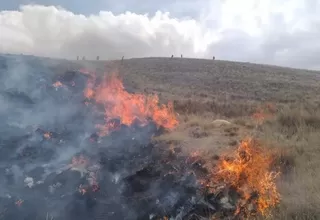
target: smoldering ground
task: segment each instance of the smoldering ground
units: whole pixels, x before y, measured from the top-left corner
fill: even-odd
[[[233,158],[203,156],[198,153],[186,155],[179,146],[172,146],[160,141],[153,137],[176,128],[178,121],[172,104],[159,105],[157,96],[131,93],[127,91],[121,80],[113,75],[105,77],[68,61],[47,59],[30,56],[14,56],[2,55],[0,59],[0,177],[0,219],[12,220],[57,219],[62,220],[117,219],[210,219],[213,215],[220,219],[240,219],[261,212],[258,202],[264,210],[278,203],[278,193],[274,184],[275,175],[270,170],[271,159],[264,160],[266,153],[254,142],[241,142]],[[256,175],[257,164],[262,165],[261,175],[267,178],[262,181]],[[269,191],[274,192],[270,201]],[[236,185],[232,180],[240,178]],[[252,149],[254,153],[249,158]]]
[[[134,124],[130,126],[120,125],[118,130],[104,137],[98,137],[96,125],[104,122],[104,114],[99,113],[99,105],[92,103],[87,103],[83,95],[88,76],[77,71],[68,71],[54,72],[40,58],[19,56],[8,56],[2,55],[0,61],[1,84],[0,99],[0,166],[1,172],[0,185],[0,217],[7,220],[30,219],[97,219],[101,218],[116,219],[148,219],[170,214],[178,215],[186,204],[190,205],[197,195],[195,178],[190,174],[173,175],[169,172],[172,167],[164,162],[165,154],[160,146],[154,146],[150,141],[151,137],[158,132],[157,126],[151,121],[148,125],[140,126]],[[58,80],[62,85],[58,87],[53,86]]]

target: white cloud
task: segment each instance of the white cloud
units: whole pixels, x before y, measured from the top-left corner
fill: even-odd
[[[226,59],[246,61],[310,68],[320,68],[317,60],[320,55],[320,31],[319,0],[291,0],[286,3],[276,0],[249,0],[245,1],[231,0],[201,1],[200,18],[173,18],[169,13],[159,12],[153,15],[144,15],[128,12],[116,15],[111,12],[103,11],[97,14],[88,16],[76,14],[61,8],[52,6],[30,5],[22,6],[19,11],[0,11],[0,52],[19,53],[56,57],[74,58],[78,55],[93,59],[98,55],[103,59],[118,59],[123,55],[127,57],[166,56],[184,54],[185,57],[205,57],[210,58],[213,54],[219,59]],[[192,6],[189,1],[186,6],[189,10]],[[183,3],[177,5],[183,8]]]
[[[157,12],[154,16],[150,18],[146,15],[140,15],[128,12],[124,14],[115,15],[110,12],[101,12],[97,15],[93,15],[86,17],[82,15],[77,15],[63,9],[54,7],[48,7],[37,5],[28,5],[21,7],[21,12],[11,11],[4,11],[0,13],[1,43],[1,49],[3,52],[30,53],[41,55],[50,56],[74,57],[77,55],[85,55],[92,58],[99,54],[103,58],[118,58],[124,55],[129,57],[144,56],[166,56],[183,53],[192,56],[203,56],[211,40],[206,38],[207,30],[202,28],[200,24],[194,20],[178,20],[170,17],[168,13]]]

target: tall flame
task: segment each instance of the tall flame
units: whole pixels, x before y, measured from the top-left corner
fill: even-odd
[[[279,173],[270,171],[271,165],[273,161],[272,154],[268,151],[254,143],[250,138],[241,142],[239,146],[234,159],[222,159],[218,165],[218,171],[214,174],[215,181],[222,182],[235,188],[242,198],[242,204],[239,203],[237,213],[241,211],[248,212],[245,205],[249,203],[256,205],[256,208],[260,213],[265,214],[268,208],[272,207],[279,203],[280,197],[276,187],[275,180]],[[255,194],[257,197],[253,198]]]
[[[121,80],[115,75],[112,76],[104,79],[102,83],[94,87],[95,77],[88,81],[87,87],[84,92],[85,97],[89,99],[94,99],[98,103],[103,104],[105,109],[105,117],[106,121],[105,126],[99,126],[102,131],[102,134],[107,134],[109,129],[115,126],[109,120],[115,119],[119,119],[121,124],[130,126],[136,121],[143,125],[147,124],[148,120],[151,119],[159,126],[161,126],[167,129],[172,129],[179,123],[174,112],[172,103],[168,103],[168,105],[160,105],[158,96],[146,96],[142,94],[132,94],[126,91]]]

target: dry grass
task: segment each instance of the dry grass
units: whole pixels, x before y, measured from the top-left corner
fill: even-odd
[[[235,118],[231,125],[215,126],[213,122],[215,118],[215,113],[211,116],[193,115],[180,115],[181,124],[176,131],[160,136],[158,140],[165,141],[178,145],[182,145],[184,150],[187,152],[198,150],[210,151],[216,154],[226,151],[226,148],[231,148],[237,145],[242,138],[248,135],[254,135],[264,142],[266,146],[278,149],[278,156],[276,165],[281,167],[281,177],[279,180],[278,185],[281,196],[281,204],[274,212],[272,217],[266,219],[320,219],[320,159],[320,135],[320,107],[312,104],[285,106],[271,118],[260,125],[254,126],[255,122],[248,117]]]
[[[319,176],[320,170],[320,138],[319,134],[320,130],[320,107],[313,104],[300,105],[286,107],[272,120],[267,121],[262,127],[260,137],[267,141],[271,144],[276,145],[283,151],[282,163],[284,167],[282,178],[279,184],[280,191],[282,195],[282,202],[280,207],[276,214],[277,219],[320,219],[320,180]]]
[[[183,152],[190,153],[195,151],[210,152],[217,154],[224,152],[228,148],[233,147],[237,144],[239,140],[245,137],[248,132],[248,128],[241,128],[237,125],[231,122],[224,120],[217,120],[216,121],[217,117],[213,115],[208,115],[206,116],[190,114],[192,115],[180,115],[180,124],[177,129],[155,138],[154,141],[160,141],[169,144],[173,144],[181,147]]]
[[[251,115],[255,112],[258,105],[255,103],[241,101],[243,102],[225,102],[207,101],[203,101],[195,99],[194,100],[188,99],[190,100],[174,100],[174,106],[176,111],[182,114],[197,114],[201,115],[208,112],[213,113],[218,116],[223,117],[231,118]]]
[[[275,147],[279,150],[279,157],[276,162],[282,167],[282,175],[278,184],[281,196],[281,203],[271,219],[320,219],[320,135],[320,92],[319,73],[314,71],[299,70],[270,66],[222,61],[186,59],[148,58],[127,60],[120,66],[118,61],[105,64],[97,62],[93,63],[100,69],[114,70],[115,65],[119,70],[127,89],[132,92],[155,93],[159,95],[161,102],[174,101],[175,110],[180,114],[179,119],[181,123],[176,130],[156,138],[155,140],[181,146],[184,151],[188,152],[198,150],[212,151],[217,154],[235,146],[243,137],[255,135],[265,142],[266,146]],[[251,117],[257,108],[267,102],[273,103],[279,111],[274,112],[274,117],[259,125]],[[226,119],[232,124],[218,126],[212,122],[216,119]]]

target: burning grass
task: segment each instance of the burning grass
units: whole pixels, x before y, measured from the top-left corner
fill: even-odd
[[[319,106],[315,103],[297,103],[293,105],[278,105],[276,110],[274,105],[269,104],[261,105],[248,117],[235,118],[235,120],[230,119],[242,130],[247,128],[247,134],[257,138],[262,141],[263,145],[256,141],[249,142],[244,138],[235,154],[230,152],[227,156],[223,156],[229,150],[225,144],[223,149],[216,147],[221,145],[221,134],[210,129],[211,137],[213,139],[208,146],[206,137],[199,140],[193,144],[199,148],[200,146],[207,145],[206,150],[210,150],[222,156],[218,162],[213,161],[211,165],[207,153],[204,154],[206,165],[212,175],[219,179],[221,183],[226,182],[229,186],[236,185],[239,187],[230,187],[237,189],[238,196],[242,197],[237,204],[238,208],[234,213],[242,214],[242,216],[253,215],[259,210],[263,217],[257,219],[319,219],[320,215],[319,210],[320,179],[318,176],[320,164],[318,159],[319,155]],[[192,117],[181,115],[181,118],[187,118],[182,125],[178,127],[179,135],[179,139],[183,140],[182,132],[180,127],[187,129],[191,127],[208,127],[212,119],[200,114]],[[241,150],[257,156],[249,160],[244,167]],[[252,185],[250,190],[247,184],[243,184],[243,176],[252,181],[258,183],[258,185]],[[208,181],[202,181],[203,185],[214,186],[218,182]],[[257,190],[262,190],[260,201],[254,195]],[[253,201],[246,203],[248,195],[253,195]],[[250,168],[253,175],[251,175],[241,168]],[[254,169],[259,168],[266,171],[264,176],[259,170]],[[174,140],[173,133],[165,137]],[[247,151],[247,146],[256,146],[256,148],[251,148]],[[243,136],[239,134],[236,139],[239,140]],[[222,128],[230,130],[233,125],[230,127]],[[270,147],[278,151],[270,151]],[[185,145],[181,140],[179,145]],[[264,209],[267,205],[271,209]],[[226,201],[230,201],[228,195]],[[268,182],[272,184],[262,184]],[[272,216],[267,216],[272,212]]]
[[[50,160],[52,154],[45,152],[51,143],[56,143],[57,148],[63,148],[70,144],[72,135],[61,135],[71,133],[77,137],[82,135],[86,137],[81,143],[85,146],[85,150],[77,149],[68,165],[64,165],[60,174],[52,173],[43,182],[35,181],[33,177],[28,177],[28,181],[32,182],[30,189],[43,194],[43,199],[52,196],[58,200],[67,196],[71,202],[75,196],[77,201],[66,209],[64,215],[78,216],[78,211],[86,215],[95,215],[92,210],[99,210],[99,215],[112,214],[111,219],[122,219],[128,216],[127,211],[132,211],[136,216],[129,219],[144,219],[152,214],[154,220],[159,217],[188,219],[200,216],[207,219],[213,216],[221,216],[221,218],[241,218],[268,214],[269,210],[279,203],[280,199],[275,182],[279,172],[272,170],[273,158],[273,153],[252,140],[243,140],[234,154],[218,156],[209,159],[207,155],[202,155],[200,150],[187,154],[183,153],[178,142],[185,140],[184,133],[174,142],[164,144],[151,142],[152,137],[165,130],[167,135],[178,134],[171,131],[179,125],[178,116],[172,103],[161,104],[157,95],[146,95],[128,92],[119,77],[112,75],[100,78],[95,74],[84,70],[79,77],[76,72],[71,72],[66,76],[62,76],[50,86],[52,99],[57,98],[59,102],[72,101],[63,97],[71,97],[81,111],[69,121],[71,125],[77,118],[80,126],[74,126],[67,132],[48,132],[48,128],[38,130],[42,137],[40,145],[45,153]],[[230,138],[240,137],[241,129],[227,120],[215,120],[209,117],[200,122],[198,116],[192,115],[193,121],[187,121],[182,130],[188,130],[189,138],[200,140],[214,138],[216,132],[221,132],[230,144]],[[27,205],[34,193],[26,194],[21,206]],[[85,200],[83,209],[76,208],[78,200]],[[89,124],[88,128],[81,130],[84,124]],[[238,141],[232,140],[232,146],[236,145]],[[28,152],[23,157],[27,157],[32,153]],[[41,190],[49,188],[49,192]],[[202,211],[210,209],[209,213]],[[47,184],[42,188],[40,184]],[[258,117],[260,123],[262,117]],[[222,148],[226,153],[227,149]]]
[[[25,136],[15,137],[24,131],[21,126],[9,141],[6,137],[1,137],[1,162],[15,165],[1,173],[1,179],[7,181],[11,192],[12,199],[0,197],[0,219],[20,219],[23,213],[31,219],[94,219],[92,216],[84,216],[90,211],[112,210],[125,204],[125,211],[116,210],[116,214],[131,213],[124,216],[110,216],[103,213],[97,219],[123,219],[128,216],[134,218],[136,213],[131,210],[140,210],[148,218],[153,215],[155,219],[170,219],[183,207],[188,216],[181,219],[243,219],[247,216],[254,219],[320,219],[319,204],[320,185],[319,170],[319,107],[318,103],[319,86],[317,82],[318,75],[288,73],[283,69],[267,73],[268,66],[261,69],[253,68],[243,64],[246,70],[239,74],[239,64],[234,71],[229,69],[232,65],[216,62],[197,66],[194,62],[179,60],[179,64],[166,61],[159,72],[159,65],[150,60],[144,68],[136,59],[124,63],[121,73],[124,77],[124,85],[119,78],[106,77],[102,82],[97,75],[85,70],[81,76],[75,71],[69,71],[68,77],[62,73],[60,78],[34,77],[33,82],[41,78],[47,81],[41,85],[41,97],[50,98],[58,107],[69,102],[84,110],[62,126],[58,124],[63,120],[57,120],[57,128],[48,127],[44,120],[38,121],[43,129],[37,132],[27,131]],[[69,145],[78,144],[69,140],[71,135],[80,136],[99,130],[100,137],[94,134],[82,142],[86,149],[72,159],[72,154],[65,162],[68,168],[58,175],[52,171],[49,178],[43,183],[32,173],[23,173],[33,182],[16,182],[12,177],[17,171],[17,167],[24,171],[25,165],[32,161],[31,167],[44,163],[54,163],[50,159],[56,150],[60,148],[64,155],[68,154]],[[165,125],[170,132],[156,138],[159,143],[144,146],[134,139],[139,137],[141,132],[130,136],[137,129],[142,129],[157,118],[152,110],[148,111],[140,106],[150,106],[151,100],[156,100],[158,109],[162,110],[162,101],[174,100],[172,105],[165,105],[164,109],[180,113],[178,127],[171,132],[170,123],[164,123],[158,120],[157,126]],[[38,105],[40,99],[32,99],[27,92],[3,91],[0,96],[11,103],[26,103],[30,109]],[[185,192],[190,190],[182,180],[192,172],[197,173],[197,179],[201,184],[191,189],[201,190],[201,195],[194,191],[184,198]],[[105,120],[99,114],[97,122],[76,123],[87,114],[100,109]],[[49,208],[57,202],[62,206],[67,205],[60,215],[73,213],[76,217],[59,218],[56,208]],[[273,105],[261,106],[261,100],[269,100],[282,107],[280,111],[273,109]],[[214,119],[225,119],[232,124],[220,127],[213,125]],[[12,154],[9,163],[7,161],[9,150],[5,149],[6,144],[12,149],[19,149],[18,153]],[[254,140],[243,139],[244,133],[251,137],[255,137],[267,144],[260,144]],[[112,94],[121,102],[116,102],[103,94],[115,92],[120,94]],[[143,92],[147,94],[159,93],[159,100],[148,95],[138,98]],[[119,193],[123,188],[130,187],[129,196]],[[186,154],[180,152],[191,146],[196,151]],[[77,202],[73,211],[65,201]],[[125,198],[118,207],[115,203],[115,198]],[[277,154],[269,150],[269,146],[277,147]],[[201,153],[202,148],[216,154]],[[179,204],[172,209],[164,204]],[[118,144],[118,140],[127,138],[124,144]],[[38,215],[31,215],[39,210],[45,212]],[[188,209],[190,201],[197,201],[191,204],[192,210]],[[66,68],[57,70],[53,72],[64,72]],[[89,129],[80,129],[89,123]],[[236,151],[230,151],[240,142]],[[200,210],[210,211],[210,216]],[[127,103],[135,107],[127,109]],[[176,202],[179,198],[187,203]],[[278,171],[275,167],[280,167],[281,176]],[[156,208],[157,213],[149,213]],[[53,105],[52,110],[59,112]],[[102,166],[98,168],[93,167],[97,164]],[[299,103],[290,105],[299,99]],[[273,217],[267,216],[272,211]],[[254,83],[258,78],[260,83]],[[184,74],[191,72],[196,74]]]
[[[126,79],[137,87],[161,93],[163,97],[167,96],[167,100],[174,100],[174,108],[182,116],[196,115],[193,119],[181,124],[176,131],[161,137],[162,141],[171,142],[184,147],[187,140],[194,147],[199,148],[204,145],[218,154],[227,150],[227,145],[221,138],[220,133],[214,132],[210,129],[210,136],[199,139],[195,142],[184,130],[189,128],[188,122],[200,127],[210,123],[210,119],[203,116],[209,112],[216,118],[227,117],[228,120],[233,121],[243,129],[253,130],[256,135],[270,146],[275,146],[282,154],[276,159],[281,166],[281,175],[278,180],[278,187],[281,194],[281,203],[271,219],[320,219],[319,207],[320,181],[318,176],[319,170],[319,119],[319,107],[314,104],[318,101],[319,87],[317,83],[318,73],[313,80],[309,80],[310,74],[300,74],[303,70],[294,71],[285,69],[277,70],[270,67],[264,67],[263,70],[247,66],[250,74],[237,66],[214,63],[208,70],[207,65],[196,65],[195,61],[188,61],[182,65],[188,71],[177,70],[176,63],[166,62],[160,73],[157,65],[151,65],[151,60],[148,64],[148,68],[141,68],[141,61],[135,60],[126,66],[127,72]],[[277,105],[286,106],[279,111],[276,111],[270,115],[261,104],[252,100],[271,100]],[[171,77],[173,73],[185,77],[190,68],[200,68],[193,71],[197,74],[185,80],[181,80],[177,83]],[[243,93],[241,100],[237,97],[225,100],[221,92],[234,94]],[[259,82],[265,85],[255,89],[253,85],[259,74]],[[262,113],[264,120],[259,121],[259,117],[250,117],[256,113]],[[313,104],[305,106],[302,100],[311,100]],[[241,134],[231,138],[238,141],[242,138]],[[243,74],[248,81],[240,77],[234,80],[239,74]],[[186,83],[190,83],[190,87],[181,86]],[[235,85],[226,87],[226,83]],[[176,67],[174,72],[169,68]],[[273,117],[265,117],[265,113]],[[194,90],[189,90],[192,84]],[[257,105],[262,111],[257,111]],[[200,97],[199,92],[205,94]],[[290,77],[295,76],[295,81]],[[206,81],[208,86],[203,86]],[[298,102],[293,106],[293,102]]]
[[[167,129],[172,129],[176,127],[178,123],[175,113],[173,109],[173,105],[170,101],[168,105],[160,104],[158,96],[146,96],[142,94],[131,94],[126,91],[121,80],[113,73],[110,77],[105,77],[101,83],[95,86],[96,78],[94,74],[92,79],[88,81],[87,87],[84,92],[85,97],[89,99],[93,99],[98,103],[103,105],[105,110],[105,118],[106,124],[97,126],[100,128],[100,135],[104,136],[108,134],[110,130],[114,130],[117,126],[113,120],[115,119],[119,119],[119,123],[130,126],[136,122],[144,126],[150,119],[158,125]]]
[[[267,120],[261,127],[261,131],[259,137],[272,145],[277,145],[281,154],[277,163],[281,165],[282,173],[278,186],[282,196],[282,201],[279,208],[275,213],[275,218],[280,219],[319,219],[320,215],[319,208],[320,201],[319,197],[320,191],[320,179],[318,176],[320,164],[319,161],[319,128],[318,123],[320,118],[319,107],[314,103],[306,103],[304,104],[298,103],[295,105],[285,106],[276,114],[274,118]]]
[[[262,147],[255,141],[248,139],[241,142],[233,158],[227,157],[222,157],[217,164],[211,167],[211,161],[205,161],[205,167],[209,172],[209,178],[199,179],[201,183],[206,182],[205,186],[210,190],[219,186],[223,186],[224,190],[232,191],[236,193],[238,198],[232,202],[235,206],[234,215],[246,217],[256,214],[266,215],[270,209],[276,206],[280,200],[280,196],[275,185],[275,181],[280,172],[271,171],[273,162],[273,153]],[[85,73],[92,76],[88,81],[84,94],[87,99],[92,100],[99,104],[103,105],[105,112],[105,124],[96,126],[100,129],[100,135],[104,136],[115,130],[119,129],[119,125],[123,124],[129,126],[137,122],[141,125],[145,125],[149,119],[156,123],[157,125],[170,130],[174,128],[179,124],[172,103],[165,105],[159,105],[159,100],[158,96],[147,96],[140,94],[131,94],[126,91],[121,80],[114,75],[104,78],[101,83],[96,84],[97,76],[85,70]],[[269,115],[260,109],[253,116],[260,125]],[[192,152],[191,158],[199,157],[199,153]],[[215,125],[204,126],[207,130],[215,128]],[[273,110],[272,105],[266,105],[267,110]],[[113,119],[119,119],[118,125]],[[191,123],[193,127],[196,124]]]
[[[276,178],[279,174],[279,172],[271,171],[274,158],[272,153],[266,149],[262,147],[256,142],[250,139],[241,142],[237,150],[236,155],[233,159],[226,157],[219,162],[218,166],[218,170],[215,177],[217,181],[234,187],[239,194],[241,198],[237,206],[236,214],[238,215],[241,211],[245,214],[249,214],[253,211],[247,208],[250,203],[256,207],[256,208],[252,210],[256,210],[265,216],[267,210],[276,206],[280,202],[280,197],[275,182]]]
[[[276,180],[280,173],[281,172],[274,170],[274,152],[271,151],[260,145],[258,141],[250,139],[246,139],[240,143],[236,151],[225,156],[220,156],[217,163],[210,163],[210,160],[203,166],[209,171],[209,175],[202,178],[200,178],[200,183],[210,192],[221,194],[223,200],[230,201],[230,205],[234,205],[234,215],[241,218],[253,216],[260,214],[264,216],[270,214],[270,210],[280,203],[280,196],[276,184]]]
[[[63,85],[60,81],[56,81],[53,85],[53,87],[58,88],[63,86]]]

